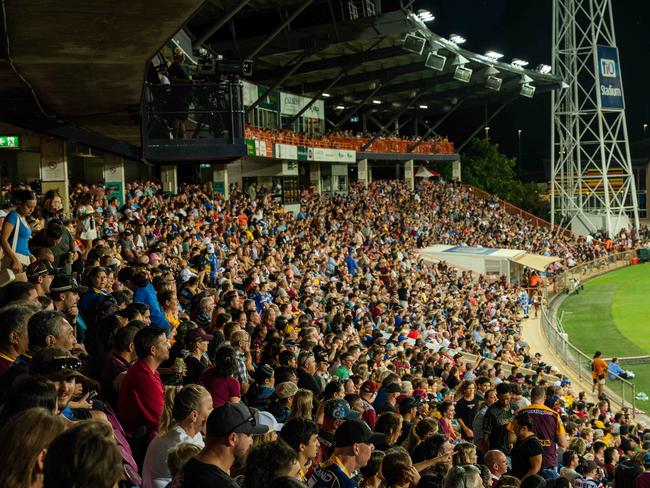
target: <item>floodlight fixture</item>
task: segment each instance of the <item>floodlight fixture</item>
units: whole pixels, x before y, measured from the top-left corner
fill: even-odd
[[[530,63],[527,61],[522,59],[516,58],[514,58],[511,63],[512,65],[517,66],[522,68],[528,65]]]
[[[490,50],[485,53],[485,56],[493,60],[498,60],[504,56],[504,55],[498,52]]]
[[[417,16],[422,22],[427,23],[432,21],[436,18],[435,17],[429,10],[425,10],[421,9],[422,10],[418,10]]]
[[[339,105],[335,106],[335,109],[338,110],[344,110],[345,108],[346,107],[342,105]]]
[[[500,91],[500,89],[502,85],[502,79],[497,77],[493,75],[491,75],[487,77],[486,82],[486,88],[487,88],[493,91]]]
[[[322,97],[327,98],[328,98],[332,95],[328,93],[323,92],[325,93],[322,93]]]
[[[552,69],[551,66],[544,64],[540,64],[535,70],[542,74],[550,74]]]
[[[454,66],[460,66],[466,64],[470,62],[469,59],[466,58],[460,54],[456,54],[452,62],[453,67]]]
[[[380,105],[382,102],[380,100],[374,99],[373,98],[372,103],[376,105]]]
[[[426,44],[426,40],[418,35],[409,33],[405,37],[403,42],[402,47],[406,51],[421,55],[423,51]]]
[[[428,109],[428,105],[419,105],[419,108],[422,109]]]
[[[519,81],[519,84],[528,84],[534,81],[533,80],[530,76],[524,74],[523,73]]]
[[[463,36],[456,34],[451,34],[450,38],[449,39],[451,42],[457,45],[460,45],[466,42],[466,40]]]
[[[425,66],[431,69],[439,71],[443,71],[447,58],[443,56],[438,54],[434,51],[429,53],[425,62]]]
[[[533,85],[526,83],[521,86],[520,95],[527,98],[533,98],[535,92],[535,88]]]
[[[463,66],[459,65],[460,66],[457,66],[453,76],[455,80],[460,81],[465,83],[469,83],[470,80],[472,75],[472,70]]]

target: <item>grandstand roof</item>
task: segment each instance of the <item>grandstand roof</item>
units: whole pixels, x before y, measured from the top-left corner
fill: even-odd
[[[444,112],[460,100],[467,106],[515,98],[519,96],[523,75],[527,76],[538,94],[561,88],[562,82],[558,77],[520,68],[508,63],[497,62],[479,54],[463,49],[431,31],[413,14],[401,8],[355,19],[337,20],[333,17],[321,16],[316,23],[305,20],[266,45],[255,58],[253,81],[267,85],[279,84],[284,91],[314,96],[324,91],[331,95],[325,102],[331,107],[342,105],[348,108],[363,101],[367,104],[373,99],[381,100],[382,104],[373,106],[373,111],[397,112],[417,96],[417,105],[427,105],[429,113]],[[231,37],[216,36],[208,38],[207,43],[213,51],[227,58],[240,58],[256,51],[268,34],[256,28],[249,35],[241,34]],[[217,3],[227,12],[226,4],[231,7],[239,2],[223,0],[209,3],[187,26],[196,38],[208,28],[204,19]],[[422,55],[412,53],[401,48],[406,33],[415,33],[427,39],[428,46]],[[471,81],[466,83],[453,79],[456,56],[462,56],[473,73]],[[444,70],[438,71],[425,67],[426,56],[431,49],[437,49],[437,53],[448,58]],[[492,91],[485,86],[486,78],[491,73],[504,80],[500,92]],[[237,15],[251,18],[252,10],[246,7]],[[271,3],[278,9],[276,2],[267,2],[270,11]],[[303,4],[286,1],[279,4]]]

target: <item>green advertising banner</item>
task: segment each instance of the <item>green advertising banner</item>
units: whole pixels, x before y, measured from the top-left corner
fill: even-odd
[[[280,107],[280,92],[276,90],[267,93],[268,87],[262,85],[258,85],[258,96],[265,94],[264,98],[258,106],[265,109],[275,111],[279,111]]]
[[[303,146],[298,146],[297,153],[297,159],[300,161],[307,161],[308,159],[308,151],[307,147]]]
[[[109,200],[113,198],[117,198],[121,207],[125,203],[122,198],[122,181],[114,181],[112,182],[105,182],[105,188],[106,198]]]
[[[213,192],[218,193],[225,195],[225,183],[222,181],[214,181],[212,187],[213,185]]]
[[[256,147],[255,140],[250,139],[246,139],[247,153],[248,156],[255,156],[256,154]]]

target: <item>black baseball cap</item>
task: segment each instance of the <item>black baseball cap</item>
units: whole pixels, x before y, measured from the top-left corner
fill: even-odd
[[[67,380],[69,379],[84,376],[78,371],[81,367],[81,362],[77,357],[73,356],[70,352],[58,347],[48,347],[37,352],[33,357],[30,363],[29,372],[34,375],[41,375],[53,381]]]
[[[85,292],[88,288],[79,286],[75,278],[71,276],[64,274],[59,274],[54,277],[50,286],[50,292],[54,293],[67,292],[69,291],[81,293]]]
[[[381,433],[373,432],[365,422],[358,420],[348,420],[339,426],[335,433],[335,445],[337,448],[346,447],[361,443],[379,445],[385,441],[385,435]]]
[[[33,278],[46,275],[55,275],[55,270],[51,263],[47,260],[39,260],[30,264],[26,269],[26,274],[29,278]]]
[[[336,420],[346,419],[349,420],[356,420],[360,418],[360,413],[352,410],[348,402],[343,399],[330,399],[325,403],[324,410],[324,414],[326,418]]]
[[[245,433],[251,435],[261,435],[267,433],[269,429],[266,425],[257,425],[255,418],[248,408],[243,403],[227,403],[212,411],[207,419],[206,430],[206,437],[224,437],[232,433]]]

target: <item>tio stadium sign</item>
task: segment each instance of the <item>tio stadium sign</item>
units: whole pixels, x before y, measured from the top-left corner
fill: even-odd
[[[617,48],[608,46],[597,45],[595,55],[595,64],[596,78],[598,86],[598,96],[602,110],[620,111],[625,109],[621,74]]]

